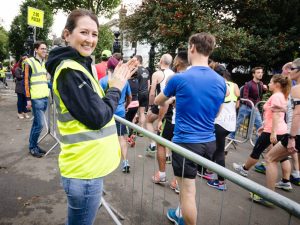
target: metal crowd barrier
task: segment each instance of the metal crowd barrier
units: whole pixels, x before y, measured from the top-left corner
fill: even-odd
[[[255,119],[255,107],[253,103],[253,102],[248,99],[241,98],[240,101],[248,102],[251,106],[251,112],[249,117],[245,117],[244,116],[243,121],[240,125],[236,130],[236,132],[235,139],[229,138],[230,137],[225,138],[229,141],[226,145],[225,148],[226,151],[232,144],[235,149],[235,143],[245,143],[249,141],[251,136],[253,132],[254,123]],[[237,139],[237,135],[238,137],[242,137],[242,139]],[[236,118],[238,119],[238,112]]]
[[[255,109],[258,110],[262,119],[263,122],[263,105],[264,105],[266,101],[259,101],[257,104],[256,102]],[[255,144],[255,140],[254,142],[253,137],[254,133],[256,136],[256,132],[254,132],[254,129],[253,129],[251,133],[250,132],[250,136],[249,139],[252,146],[256,145]],[[253,123],[252,129],[253,128],[254,128],[254,125]],[[254,112],[253,112],[254,114],[256,113]],[[255,139],[257,138],[255,137],[254,137]],[[252,122],[254,123],[254,121]]]
[[[59,143],[59,139],[57,138],[56,131],[56,111],[55,102],[53,101],[52,94],[50,94],[48,100],[48,105],[46,111],[44,115],[44,122],[46,129],[46,130],[45,134],[41,137],[39,138],[38,143],[39,143],[47,137],[48,135],[52,137],[55,141],[55,142],[52,147],[48,150],[47,150],[45,155],[44,156],[44,157],[48,155]]]
[[[108,176],[107,181],[109,177],[113,177],[110,185],[107,185],[111,188],[117,188],[119,192],[119,197],[123,191],[125,196],[119,198],[123,199],[129,209],[125,213],[125,220],[128,220],[126,224],[168,224],[165,218],[165,207],[169,205],[171,199],[165,199],[165,196],[170,194],[166,192],[166,186],[162,191],[157,185],[152,183],[150,174],[154,174],[157,169],[156,153],[151,159],[150,157],[151,162],[149,162],[148,157],[144,150],[140,150],[142,146],[137,146],[132,150],[128,149],[128,155],[134,154],[131,164],[132,170],[130,177],[125,175],[123,179],[118,178],[118,181],[123,181],[123,183],[116,185],[116,179],[113,174]],[[296,202],[275,192],[274,192],[263,186],[215,163],[190,151],[171,142],[136,125],[120,117],[115,116],[115,119],[120,122],[149,138],[166,147],[201,166],[210,170],[220,175],[226,179],[243,188],[260,196],[289,213],[289,217],[287,220],[287,224],[292,224],[292,216],[300,219],[300,205]],[[203,207],[202,207],[200,194],[197,193],[198,217],[198,221],[201,221]],[[219,220],[218,224],[222,224],[222,210],[225,210],[224,195],[225,192],[221,192],[222,196]],[[253,210],[253,200],[251,204],[248,219],[248,224],[250,224]],[[145,222],[144,212],[148,215],[151,213],[151,219]],[[250,125],[253,124],[253,118],[250,117]],[[152,190],[147,192],[147,189],[152,186]],[[156,199],[160,199],[159,204],[157,203]],[[146,142],[136,143],[142,145]],[[145,176],[149,180],[145,182]],[[117,193],[111,193],[112,197]],[[178,202],[176,198],[171,200]],[[250,131],[248,131],[250,137]]]

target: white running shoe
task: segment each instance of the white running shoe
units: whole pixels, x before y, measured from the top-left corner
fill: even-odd
[[[249,176],[248,175],[248,171],[243,168],[243,165],[235,163],[233,163],[233,168],[241,175],[245,177]]]

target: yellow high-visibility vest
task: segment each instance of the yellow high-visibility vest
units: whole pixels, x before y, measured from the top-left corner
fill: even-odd
[[[31,99],[37,99],[44,98],[49,96],[49,91],[47,79],[47,71],[45,68],[45,64],[43,61],[42,64],[33,57],[29,58],[27,58],[24,63],[24,64],[28,64],[31,68],[32,72],[30,79],[30,91]]]
[[[4,66],[0,71],[0,78],[4,78],[5,76],[6,69],[5,71]]]
[[[94,90],[102,99],[105,95],[99,84],[93,76],[80,64],[73,60],[63,60],[56,69],[53,84],[54,98],[58,115],[57,120],[61,150],[59,157],[59,164],[61,175],[68,178],[87,179],[91,179],[105,176],[117,168],[120,162],[121,154],[114,117],[105,126],[98,130],[92,130],[74,118],[70,113],[63,102],[57,89],[57,80],[62,70],[68,68],[79,71],[85,74],[90,80]]]
[[[225,102],[229,102],[233,101],[236,102],[238,98],[235,94],[234,89],[234,83],[229,81],[226,81],[227,85],[228,83],[230,94],[225,98],[224,102],[227,103]]]

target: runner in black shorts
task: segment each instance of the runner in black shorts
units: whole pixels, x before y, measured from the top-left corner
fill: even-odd
[[[145,120],[146,122],[145,113],[145,109],[148,105],[149,90],[150,84],[149,75],[149,71],[145,68],[142,66],[143,62],[143,60],[142,56],[138,55],[135,55],[134,58],[136,58],[138,62],[139,63],[137,73],[136,71],[138,81],[139,83],[138,94],[139,108],[138,113],[139,111],[139,123],[141,127],[145,128]]]

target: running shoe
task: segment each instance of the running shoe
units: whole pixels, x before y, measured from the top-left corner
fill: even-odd
[[[162,177],[160,176],[159,172],[160,171],[156,172],[154,176],[152,176],[152,182],[156,184],[163,184],[167,182],[166,176]]]
[[[128,160],[123,160],[122,165],[122,172],[125,173],[130,173],[130,166],[128,162]]]
[[[260,173],[265,174],[266,173],[266,169],[265,164],[263,161],[262,163],[258,164],[255,165],[255,171]]]
[[[134,147],[135,145],[135,140],[132,136],[127,138],[127,143],[131,146],[129,147]]]
[[[297,178],[292,175],[290,177],[290,182],[298,186],[300,186],[300,177]]]
[[[171,221],[176,225],[184,225],[184,222],[183,217],[177,217],[176,214],[176,209],[170,208],[172,209],[168,209],[167,214],[167,218]]]
[[[171,156],[166,156],[166,162],[167,164],[171,164],[172,163],[171,158]]]
[[[243,165],[235,163],[233,163],[233,168],[241,175],[245,177],[249,176],[248,175],[248,171],[243,168]]]
[[[180,189],[178,183],[176,179],[173,179],[171,183],[170,184],[170,188],[175,191],[175,193],[179,194],[180,193]]]
[[[156,153],[157,149],[156,151],[156,146],[153,146],[149,145],[146,150],[146,152],[151,153]]]
[[[251,198],[254,202],[259,203],[266,206],[273,206],[273,203],[270,202],[264,199],[258,195],[254,194],[255,193],[250,192],[250,200]]]
[[[279,182],[275,184],[275,187],[278,188],[288,191],[292,190],[293,189],[291,183],[292,182],[286,182],[286,183],[281,180]]]
[[[204,174],[201,174],[198,170],[197,175],[207,180],[213,180],[217,179],[217,174],[216,174],[212,172],[204,172]]]
[[[222,183],[219,182],[219,180],[209,180],[208,182],[207,180],[207,185],[221,191],[226,191],[227,189],[226,184],[224,182]]]

